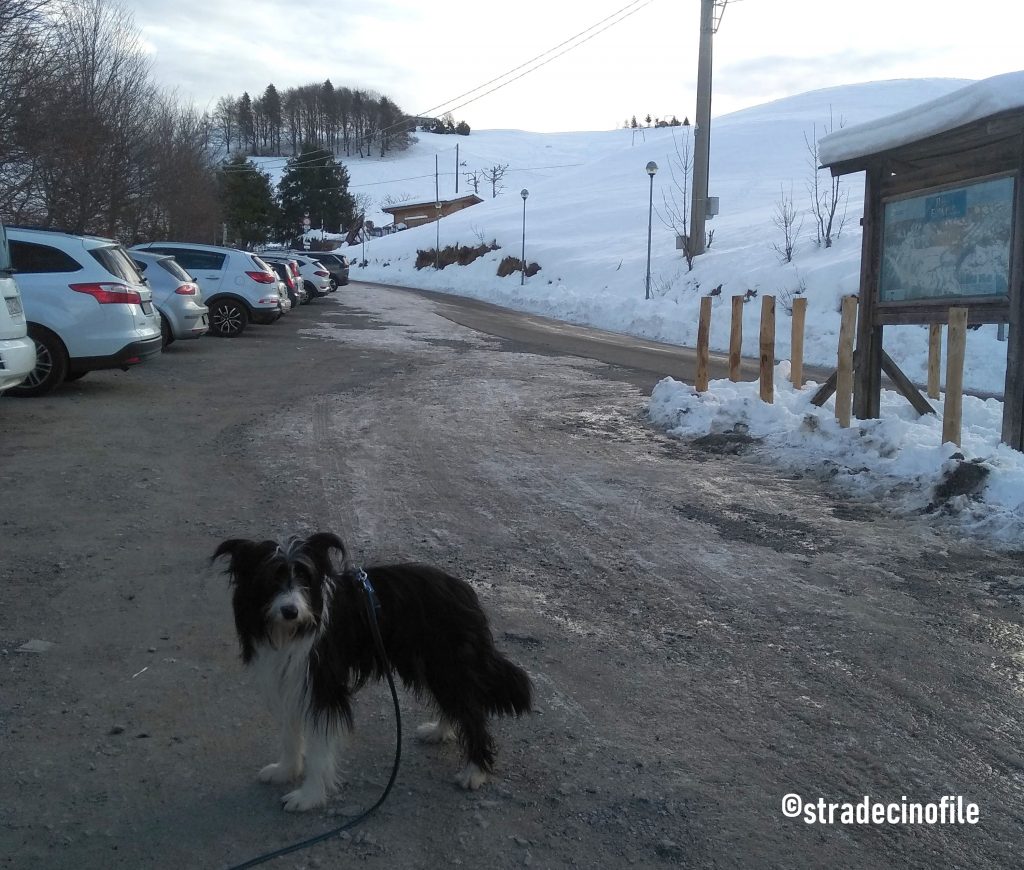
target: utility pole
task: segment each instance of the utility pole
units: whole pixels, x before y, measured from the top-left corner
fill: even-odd
[[[712,59],[713,37],[719,26],[728,0],[701,0],[701,12],[697,91],[696,124],[694,131],[694,175],[692,191],[690,230],[687,242],[689,252],[695,256],[705,252],[705,229],[708,193],[710,154],[712,79]]]
[[[455,194],[457,198],[459,189],[459,145],[457,142],[456,146],[455,167]]]

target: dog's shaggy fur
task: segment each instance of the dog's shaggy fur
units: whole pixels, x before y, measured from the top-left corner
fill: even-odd
[[[220,544],[213,557],[229,556],[235,621],[243,662],[259,671],[270,704],[283,729],[280,760],[260,770],[259,779],[280,784],[302,780],[301,785],[282,798],[286,810],[301,811],[323,804],[334,786],[339,739],[352,725],[351,695],[369,680],[385,677],[377,653],[365,595],[357,570],[335,571],[329,554],[334,549],[347,556],[342,540],[332,533],[318,533],[306,538],[294,538],[285,543],[231,539]],[[427,743],[459,738],[467,762],[457,779],[464,788],[479,788],[492,768],[495,747],[487,726],[488,714],[521,714],[531,710],[532,687],[526,673],[496,650],[486,616],[473,589],[466,582],[424,564],[402,563],[365,568],[379,602],[378,625],[390,667],[413,692],[431,697],[440,711],[439,721],[420,726],[418,736]]]

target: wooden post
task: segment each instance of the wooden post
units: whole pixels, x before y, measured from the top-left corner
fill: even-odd
[[[853,345],[857,319],[858,300],[856,296],[845,296],[842,301],[841,323],[839,336],[838,359],[835,405],[835,416],[841,427],[848,428],[850,424],[853,398]]]
[[[763,296],[762,302],[760,329],[760,399],[766,403],[772,404],[774,396],[774,383],[773,379],[775,356],[775,296]]]
[[[927,396],[932,399],[938,399],[940,394],[940,376],[942,323],[931,323],[929,327]]]
[[[803,356],[805,323],[807,300],[804,296],[793,300],[792,326],[791,335],[791,369],[790,380],[796,389],[801,390],[804,382],[803,375]]]
[[[942,443],[951,442],[959,447],[961,442],[963,370],[966,344],[966,331],[968,315],[968,308],[956,307],[949,310],[947,341],[946,392],[944,405]]]
[[[730,337],[729,362],[729,380],[737,383],[741,378],[742,338],[742,321],[744,306],[744,296],[734,295],[732,299],[732,315]]]
[[[854,383],[854,414],[859,419],[872,419],[880,416],[881,370],[883,326],[876,322],[884,216],[884,206],[881,199],[883,179],[889,176],[884,161],[878,160],[869,167],[865,176],[865,184],[857,342],[858,360]]]
[[[712,297],[706,296],[701,298],[697,344],[697,365],[695,383],[695,388],[698,393],[707,391],[709,380],[709,342],[712,305]]]

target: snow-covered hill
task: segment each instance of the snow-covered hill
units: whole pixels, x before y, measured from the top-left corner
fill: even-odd
[[[863,182],[859,175],[842,180],[849,197],[844,228],[832,249],[818,248],[810,208],[811,157],[806,144],[832,126],[860,124],[941,96],[968,83],[958,79],[885,81],[817,90],[713,119],[710,194],[720,198],[721,214],[707,224],[715,232],[710,250],[688,269],[666,219],[665,197],[682,200],[678,153],[691,131],[677,128],[543,134],[507,130],[475,131],[468,137],[420,133],[411,149],[385,158],[346,159],[352,191],[370,199],[369,218],[382,225],[391,221],[379,208],[388,200],[434,201],[436,157],[440,198],[455,196],[457,144],[460,195],[472,189],[465,174],[499,165],[508,167],[497,198],[484,183],[479,191],[486,201],[441,221],[440,245],[496,240],[502,248],[467,267],[415,270],[416,249],[434,247],[438,228],[432,224],[367,242],[368,267],[353,269],[355,279],[390,282],[453,292],[567,320],[680,344],[695,342],[699,298],[722,284],[714,309],[712,345],[727,349],[729,296],[751,290],[783,297],[803,291],[808,299],[807,361],[830,366],[836,355],[839,297],[858,289]],[[966,380],[969,387],[995,393],[1003,389],[1005,344],[997,344],[995,326],[970,332]],[[926,331],[918,326],[887,329],[886,349],[915,380],[924,380]],[[791,264],[782,264],[772,246],[783,238],[771,221],[783,192],[791,196],[804,221]],[[499,279],[496,265],[506,254],[520,256],[523,228],[522,187],[530,190],[526,206],[526,254],[542,268],[521,287],[519,274]],[[645,300],[649,181],[645,165],[656,160],[652,254],[652,300]],[[746,305],[744,352],[756,356],[758,303]],[[782,315],[778,330],[778,356],[788,356],[788,324]],[[283,160],[262,161],[276,180]]]

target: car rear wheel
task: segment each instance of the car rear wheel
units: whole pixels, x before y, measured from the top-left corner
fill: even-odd
[[[8,390],[9,395],[23,397],[35,397],[49,394],[66,379],[68,366],[68,356],[63,344],[57,336],[46,329],[30,325],[27,332],[34,341],[36,348],[36,366],[22,383]]]
[[[166,318],[161,313],[160,317],[162,345],[165,348],[175,340],[170,328],[169,324]]]
[[[236,337],[242,333],[248,324],[249,318],[247,310],[242,303],[229,299],[215,301],[209,308],[210,333],[223,337]]]

